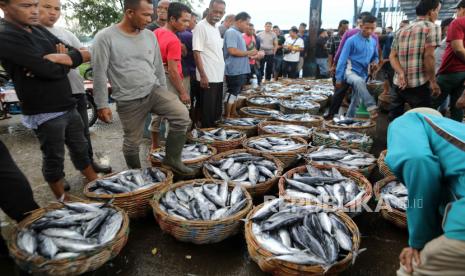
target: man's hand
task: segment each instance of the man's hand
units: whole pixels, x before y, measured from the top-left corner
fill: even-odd
[[[97,111],[98,118],[102,121],[109,124],[110,123],[112,122],[112,112],[110,108],[102,108]]]
[[[422,264],[421,263],[420,256],[420,252],[416,249],[415,249],[408,247],[409,248],[404,248],[399,257],[400,261],[400,262],[405,268],[408,274],[413,272],[413,264],[418,265]]]
[[[436,98],[436,97],[440,96],[441,92],[441,90],[438,84],[436,83],[438,82],[431,82],[430,86],[432,91],[432,97]]]
[[[398,74],[398,86],[400,90],[402,90],[406,89],[408,84],[407,81],[405,74]]]
[[[192,103],[191,102],[190,96],[187,94],[189,93],[183,92],[181,93],[180,93],[179,97],[181,101],[182,102],[187,105],[188,104]]]
[[[247,56],[250,57],[256,56],[258,53],[259,52],[255,49],[253,50],[247,51]]]
[[[57,64],[59,64],[67,66],[72,66],[73,64],[73,62],[70,57],[66,54],[49,54],[43,57],[43,58]]]
[[[333,77],[335,76],[336,71],[336,67],[333,65],[332,65],[329,70],[330,76]]]
[[[463,93],[461,97],[458,100],[456,104],[456,107],[459,109],[465,109],[465,93]]]
[[[201,88],[205,89],[209,89],[210,88],[209,84],[209,80],[207,76],[205,75],[203,76],[201,76],[200,84]]]
[[[68,52],[68,50],[64,44],[60,43],[58,44],[56,44],[57,53],[60,54],[67,54]]]

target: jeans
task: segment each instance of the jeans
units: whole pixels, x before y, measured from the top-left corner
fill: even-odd
[[[411,108],[428,107],[432,107],[432,102],[431,91],[429,81],[423,85],[418,87],[401,90],[395,84],[394,89],[391,89],[391,96],[390,94],[391,101],[389,113],[390,122],[397,118],[404,114],[404,107],[405,103],[409,104]]]
[[[263,76],[261,72],[261,68],[259,64],[255,63],[257,64],[250,64],[251,73],[250,73],[247,78],[247,82],[248,84],[253,77],[253,74],[255,74],[257,79],[257,84],[260,85],[261,85]]]
[[[294,62],[284,61],[284,66],[283,73],[284,71],[284,76],[293,79],[297,79],[299,75],[299,71],[297,71],[297,67],[299,63],[300,62]]]
[[[368,111],[371,111],[377,109],[377,105],[372,95],[369,93],[365,79],[362,78],[356,74],[352,72],[346,72],[346,80],[348,84],[352,86],[353,90],[353,94],[351,102],[349,108],[347,112],[347,117],[355,117],[357,108],[361,102],[364,103]]]
[[[88,167],[91,163],[88,152],[88,142],[84,135],[84,126],[81,117],[75,108],[57,118],[48,121],[40,125],[35,131],[36,135],[39,140],[43,158],[42,170],[44,177],[47,182],[55,182],[65,177],[64,168],[65,144],[68,147],[71,159],[76,169],[81,171]]]
[[[328,76],[328,59],[326,58],[318,58],[317,57],[316,62],[319,68],[319,76],[324,77],[322,78],[327,78]]]
[[[93,150],[91,141],[90,137],[89,126],[89,122],[87,110],[87,98],[86,94],[74,94],[76,95],[72,95],[77,99],[77,105],[76,107],[79,114],[82,120],[84,127],[84,135],[86,139],[88,142],[88,151],[89,157],[92,162],[93,158]]]
[[[463,109],[456,108],[456,102],[461,96],[465,88],[464,84],[465,78],[465,72],[457,72],[459,73],[442,74],[438,76],[437,81],[441,89],[441,95],[433,100],[433,107],[436,109],[443,104],[446,100],[449,95],[450,97],[450,107],[451,119],[456,120],[454,121],[462,122],[464,117],[464,113]]]
[[[274,58],[274,67],[273,69],[274,73],[273,73],[275,78],[281,77],[283,74],[283,56],[281,55],[275,55]]]
[[[274,55],[265,55],[263,60],[261,62],[260,71],[260,75],[261,77],[265,76],[265,80],[267,81],[271,80],[271,77],[273,73]],[[266,65],[266,72],[265,69],[265,63]]]

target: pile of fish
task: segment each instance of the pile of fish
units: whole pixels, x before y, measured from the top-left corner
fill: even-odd
[[[185,145],[184,145],[182,153],[181,158],[183,162],[187,162],[207,157],[211,156],[213,153],[206,145],[202,144],[187,144]],[[166,154],[164,150],[152,153],[152,156],[162,162],[165,157]]]
[[[345,117],[341,115],[340,117],[335,117],[333,120],[334,124],[338,126],[358,127],[363,126],[369,126],[372,124],[371,121],[365,120],[357,120],[353,118]]]
[[[255,126],[262,122],[263,120],[255,118],[239,118],[235,119],[226,119],[220,123],[226,126],[231,126],[250,127]]]
[[[312,122],[320,120],[321,117],[319,117],[315,115],[311,115],[307,113],[303,114],[285,114],[273,115],[272,118],[281,121],[287,121],[291,122],[293,121],[308,122]]]
[[[281,100],[281,105],[287,108],[301,110],[305,110],[320,109],[320,104],[319,104],[315,102],[304,100],[283,100],[282,102]]]
[[[263,86],[263,90],[266,92],[268,92],[276,90],[284,87],[284,85],[280,83],[268,83],[264,85]]]
[[[336,206],[341,208],[347,205],[351,205],[361,199],[365,193],[365,189],[358,186],[356,182],[353,179],[345,177],[335,168],[328,170],[321,170],[311,166],[307,166],[307,172],[301,174],[296,173],[290,178],[285,177],[286,187],[286,192],[289,197],[294,198],[308,199],[314,202]]]
[[[250,107],[246,107],[241,110],[253,115],[266,116],[279,115],[280,113],[280,112],[276,110],[259,108]]]
[[[293,139],[280,137],[264,137],[257,139],[253,140],[249,140],[247,146],[258,150],[270,153],[275,153],[288,152],[297,150],[308,147],[307,145],[302,143],[297,142]]]
[[[30,255],[41,256],[48,259],[55,260],[70,258],[75,258],[86,252],[94,251],[114,240],[121,227],[123,220],[123,214],[108,206],[103,203],[64,203],[64,208],[50,211],[41,218],[37,220],[28,227],[19,232],[17,238],[17,244],[20,249]]]
[[[381,198],[390,206],[394,208],[402,211],[406,211],[408,204],[408,191],[406,186],[402,183],[398,181],[392,181],[384,186],[381,190]]]
[[[243,133],[239,131],[235,130],[229,130],[221,128],[210,130],[193,129],[191,133],[193,138],[196,139],[201,139],[205,141],[228,141],[232,140],[237,139],[243,136]]]
[[[211,173],[213,178],[220,179],[226,181],[231,181],[237,184],[249,187],[253,187],[260,183],[266,182],[268,180],[278,176],[278,169],[275,163],[262,157],[253,155],[245,152],[243,153],[238,153],[227,156],[227,158],[216,161],[212,160],[204,164],[205,168]]]
[[[274,97],[256,96],[258,97],[253,97],[247,100],[251,103],[257,105],[275,105],[279,104],[279,99]]]
[[[346,225],[339,216],[332,212],[325,212],[314,206],[297,206],[283,203],[281,199],[276,199],[265,203],[251,218],[252,222],[252,233],[259,245],[274,255],[273,259],[294,263],[299,265],[320,266],[326,271],[332,266],[344,258],[350,252],[354,253],[354,258],[358,253],[353,250],[352,234]]]
[[[327,100],[328,98],[327,96],[320,94],[304,94],[302,95],[301,95],[293,97],[293,100],[303,101],[307,101],[320,102]]]
[[[334,147],[328,147],[322,146],[316,150],[307,154],[306,159],[315,163],[325,165],[332,165],[354,170],[359,170],[375,164],[377,160],[372,154],[366,153],[359,150],[351,149],[345,149]]]
[[[313,94],[319,94],[324,95],[329,97],[333,95],[334,93],[334,88],[329,86],[323,86],[319,85],[317,86],[313,86],[311,90],[309,92]]]
[[[166,181],[166,175],[160,170],[156,168],[146,168],[142,170],[130,170],[119,173],[110,177],[105,178],[97,180],[89,187],[89,191],[98,194],[119,194],[128,193],[148,188],[162,182]]]
[[[313,129],[302,126],[296,125],[290,125],[284,124],[282,125],[267,125],[263,127],[264,130],[271,133],[276,134],[286,135],[293,136],[304,136],[306,137],[312,134]]]
[[[334,140],[350,142],[355,143],[367,143],[373,140],[370,137],[365,134],[360,133],[356,132],[342,131],[326,131],[324,132],[318,132],[318,134],[324,137],[334,139]]]
[[[183,220],[220,220],[235,215],[246,207],[248,202],[246,196],[238,184],[232,191],[229,191],[227,182],[222,184],[210,183],[204,183],[200,186],[193,185],[189,185],[178,188],[174,191],[170,190],[160,199],[160,207],[162,211],[176,218]]]

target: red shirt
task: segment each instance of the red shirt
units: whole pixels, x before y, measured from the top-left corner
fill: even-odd
[[[243,35],[244,41],[245,39],[246,46],[248,51],[256,49],[256,41],[254,35],[250,36],[244,33]],[[249,63],[250,65],[254,65],[256,62],[256,60],[251,58],[249,58]]]
[[[166,62],[169,60],[173,60],[177,62],[177,69],[182,80],[183,78],[181,59],[182,57],[181,43],[178,37],[172,32],[164,28],[159,28],[154,31],[155,36],[156,36],[158,41],[163,62],[166,68],[168,63]]]
[[[453,48],[452,50],[451,42],[455,40],[463,40],[465,45],[465,17],[460,17],[462,18],[455,19],[450,25],[448,29],[447,36],[447,47],[444,54],[442,61],[441,67],[438,72],[438,74],[448,73],[465,72],[465,63],[455,54]]]

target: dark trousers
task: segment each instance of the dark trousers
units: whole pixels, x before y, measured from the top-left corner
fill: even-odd
[[[299,75],[299,73],[297,70],[297,69],[299,62],[294,62],[284,61],[284,65],[283,63],[284,68],[283,70],[284,72],[284,76],[293,79],[297,79]]]
[[[274,73],[274,78],[278,78],[282,76],[283,60],[283,56],[281,55],[275,55],[274,60],[274,66],[273,71],[274,69],[273,75]]]
[[[84,135],[88,142],[88,149],[89,157],[92,162],[93,158],[93,150],[91,141],[90,137],[89,126],[89,122],[87,110],[87,98],[86,94],[75,94],[74,96],[77,100],[77,104],[76,108],[82,120],[84,128]]]
[[[454,121],[462,122],[464,117],[464,110],[456,107],[456,103],[461,96],[465,88],[464,84],[465,78],[465,72],[457,72],[459,73],[442,74],[438,76],[437,81],[441,89],[441,94],[437,98],[433,100],[433,107],[437,108],[442,105],[449,95],[450,97],[450,109],[451,119],[456,120]]]
[[[271,77],[273,73],[274,55],[266,55],[265,54],[264,59],[261,60],[261,64],[260,69],[261,77],[265,76],[265,80],[267,81],[271,80]],[[266,72],[265,69],[265,63],[266,65]]]
[[[18,222],[22,220],[28,215],[25,214],[40,207],[37,204],[34,200],[32,191],[28,181],[24,175],[17,166],[5,145],[0,140],[0,208],[11,218]]]
[[[250,81],[253,77],[253,74],[255,74],[257,78],[257,84],[260,85],[261,85],[263,76],[261,72],[261,68],[260,68],[259,64],[250,64],[251,73],[249,74],[247,79],[247,83],[250,83]]]
[[[412,88],[408,88],[404,90],[400,90],[396,85],[391,91],[391,96],[390,94],[391,101],[389,113],[389,120],[392,121],[398,117],[402,116],[404,113],[404,109],[405,103],[408,103],[412,109],[422,107],[432,107],[432,99],[430,86],[429,81],[423,85],[418,87]]]
[[[42,170],[44,177],[47,182],[55,182],[65,177],[64,166],[65,145],[68,147],[71,159],[76,169],[82,171],[90,165],[91,161],[88,154],[88,142],[84,135],[84,128],[82,120],[76,109],[74,108],[58,118],[53,119],[41,124],[35,132],[39,140],[43,158]]]
[[[338,113],[341,106],[346,95],[348,90],[349,90],[350,86],[344,82],[343,82],[341,88],[335,90],[335,92],[332,98],[331,104],[328,112],[330,115],[334,115]],[[333,79],[333,80],[335,84],[335,79]]]
[[[208,89],[204,89],[200,87],[200,82],[196,81],[195,84],[195,88],[198,92],[198,105],[195,107],[200,109],[201,118],[201,122],[202,128],[208,128],[215,127],[217,121],[221,119],[222,112],[223,88],[223,83],[210,83]]]

